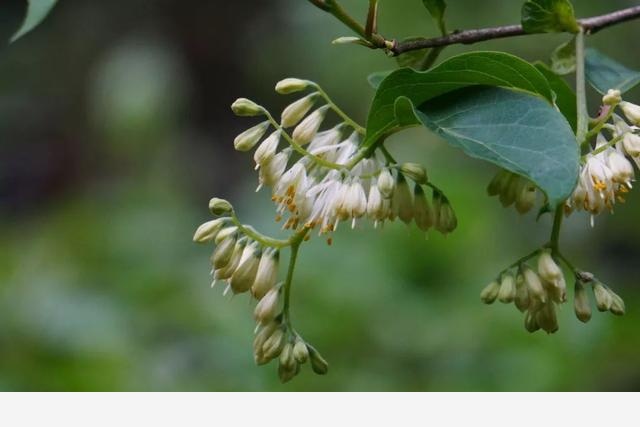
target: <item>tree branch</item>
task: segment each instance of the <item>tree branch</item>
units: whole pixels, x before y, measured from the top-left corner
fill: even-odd
[[[433,38],[416,39],[405,42],[394,42],[393,46],[390,50],[395,56],[409,51],[427,48],[440,47],[455,44],[469,44],[494,39],[526,35],[521,25],[509,25],[504,26],[480,29],[475,29],[456,32],[446,36]],[[634,19],[640,18],[640,6],[634,6],[607,14],[578,20],[579,23],[584,30],[586,34],[592,34],[604,28],[620,23]]]

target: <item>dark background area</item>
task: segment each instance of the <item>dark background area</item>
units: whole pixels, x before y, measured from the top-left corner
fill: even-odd
[[[372,94],[365,77],[371,72],[393,68],[396,63],[382,53],[354,46],[331,46],[331,40],[350,33],[335,20],[304,1],[96,1],[61,0],[44,23],[18,42],[0,48],[0,390],[640,390],[639,275],[640,199],[634,192],[612,215],[601,215],[591,230],[586,214],[573,215],[561,235],[566,254],[577,264],[593,272],[626,299],[627,315],[622,318],[596,312],[588,325],[578,322],[569,303],[560,312],[560,332],[551,336],[525,332],[521,314],[512,306],[483,306],[478,292],[498,271],[546,240],[550,229],[548,217],[536,223],[533,213],[522,217],[486,197],[485,187],[495,171],[492,166],[467,158],[422,128],[395,135],[389,145],[399,159],[425,163],[432,178],[446,191],[459,216],[459,230],[446,238],[432,233],[429,238],[398,223],[377,231],[366,225],[338,233],[331,248],[318,239],[303,248],[296,276],[292,308],[298,330],[330,360],[330,375],[318,378],[307,369],[289,385],[279,385],[275,366],[255,367],[252,356],[252,308],[246,296],[222,297],[220,288],[209,289],[209,249],[191,243],[194,227],[208,219],[207,202],[214,195],[232,200],[244,222],[278,233],[267,192],[256,193],[251,156],[233,151],[233,138],[253,122],[233,116],[228,106],[238,97],[249,97],[278,113],[289,101],[273,92],[275,82],[290,75],[317,81],[351,114],[363,123]],[[518,22],[520,2],[457,0],[449,2],[449,27],[468,28]],[[429,17],[418,0],[381,1],[380,31],[388,37],[437,34]],[[531,60],[546,60],[554,47],[567,39],[567,35],[537,35],[448,48],[443,57],[473,49],[504,50]],[[587,41],[631,68],[639,69],[640,20],[604,30]],[[7,40],[21,22],[26,1],[10,0],[0,6],[0,40]],[[574,1],[578,16],[600,14],[634,4],[630,1]],[[364,16],[365,0],[343,1],[347,9]],[[626,95],[631,102],[640,102],[640,93],[635,90]],[[592,92],[590,112],[595,113],[599,98]]]

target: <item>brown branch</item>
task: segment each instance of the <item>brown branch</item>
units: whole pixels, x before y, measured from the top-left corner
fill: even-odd
[[[435,38],[414,39],[410,41],[402,42],[394,42],[393,46],[390,50],[395,56],[409,51],[427,48],[441,47],[453,44],[472,44],[478,42],[494,39],[526,35],[521,25],[509,25],[504,26],[480,29],[475,29],[456,32],[449,35]],[[634,6],[607,14],[578,20],[579,23],[587,34],[592,34],[604,28],[620,23],[634,19],[640,18],[640,6]]]

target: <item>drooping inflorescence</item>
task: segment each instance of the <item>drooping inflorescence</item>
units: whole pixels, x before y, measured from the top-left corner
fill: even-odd
[[[214,283],[221,281],[226,283],[225,295],[230,289],[234,294],[248,293],[258,301],[253,312],[257,324],[254,345],[254,359],[259,366],[277,358],[279,378],[285,383],[297,375],[302,364],[309,361],[314,372],[325,375],[329,365],[316,349],[304,340],[293,327],[289,310],[289,291],[299,248],[314,230],[332,243],[332,234],[341,222],[349,222],[353,228],[359,221],[368,220],[376,227],[397,219],[407,224],[414,222],[424,233],[432,228],[444,234],[452,232],[457,226],[456,214],[444,193],[429,181],[425,168],[417,163],[397,164],[381,142],[370,148],[361,147],[366,131],[338,108],[317,84],[306,80],[288,78],[276,84],[276,91],[284,95],[304,93],[282,111],[280,121],[276,121],[265,108],[246,98],[236,100],[231,107],[237,116],[266,118],[235,137],[234,145],[237,150],[245,152],[255,149],[253,157],[258,175],[258,190],[269,187],[275,207],[277,221],[283,221],[282,229],[291,232],[289,239],[281,240],[263,235],[250,226],[241,224],[232,207],[227,201],[215,198],[210,201],[210,212],[220,217],[202,224],[195,233],[194,241],[201,243],[214,243],[216,247],[211,258]],[[287,275],[284,281],[278,281],[278,269],[281,250],[287,248],[291,251]],[[331,111],[340,119],[338,123],[326,129],[322,129]]]

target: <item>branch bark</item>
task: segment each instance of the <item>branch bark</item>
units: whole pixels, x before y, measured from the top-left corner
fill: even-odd
[[[432,38],[416,39],[405,42],[395,42],[391,51],[395,56],[409,51],[427,48],[441,47],[453,44],[472,44],[478,42],[494,39],[526,35],[521,25],[509,25],[505,26],[477,29],[455,32],[446,36]],[[592,34],[604,28],[620,23],[634,19],[640,18],[640,6],[634,6],[607,14],[578,20],[579,23],[584,30],[586,34]]]

